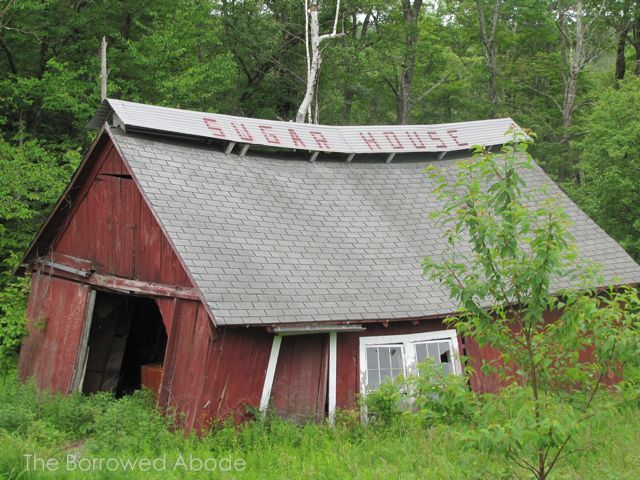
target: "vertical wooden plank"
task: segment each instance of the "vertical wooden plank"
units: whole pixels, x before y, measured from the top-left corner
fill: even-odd
[[[196,338],[199,333],[198,326],[198,312],[199,302],[181,300],[177,302],[169,341],[170,343],[165,360],[168,370],[167,374],[163,376],[163,385],[160,394],[168,393],[166,402],[167,406],[174,408],[180,413],[185,415],[178,419],[187,428],[192,418],[194,403],[197,399],[199,388],[198,382],[201,378],[201,369],[198,364],[202,362],[203,351],[202,344],[206,344],[209,338],[208,333],[205,338]]]
[[[171,332],[171,324],[173,317],[175,306],[175,298],[164,297],[162,298],[158,298],[155,300],[158,307],[162,316],[163,324],[164,322],[166,332]]]
[[[55,252],[92,261],[97,272],[110,274],[152,282],[192,287],[188,275],[146,202],[132,179],[112,175],[125,175],[129,173],[116,150],[109,148],[109,153],[105,158],[104,163],[85,194],[81,196],[65,229],[56,242]]]
[[[190,354],[190,359],[186,361],[186,358],[182,360],[188,367],[189,382],[183,387],[190,392],[189,398],[193,398],[191,406],[189,404],[186,422],[186,430],[189,431],[194,428],[196,421],[200,414],[203,406],[200,402],[202,393],[206,367],[206,361],[210,343],[209,326],[210,321],[203,305],[199,303],[193,302],[198,305],[196,316],[196,322]]]
[[[91,328],[97,292],[95,290],[91,290],[89,296],[83,322],[79,344],[71,386],[71,391],[82,391],[82,386],[84,382],[85,375],[88,357],[88,347],[89,335]]]
[[[150,281],[162,278],[164,283],[172,283],[172,273],[163,273],[162,253],[163,233],[152,214],[149,208],[138,194],[139,199],[138,202],[139,206],[138,210],[139,220],[137,231],[135,249],[135,272],[138,279]],[[170,269],[172,265],[164,265],[165,268]]]
[[[337,355],[336,401],[336,407],[340,409],[350,409],[356,407],[357,397],[359,390],[359,377],[358,344],[359,334],[354,332],[346,332],[340,334],[337,340]]]
[[[310,334],[308,335],[285,336],[282,342],[278,364],[276,370],[272,392],[273,404],[278,414],[297,422],[302,422],[324,418],[326,402],[328,351],[328,334]]]
[[[34,335],[23,344],[20,365],[25,370],[21,373],[22,379],[33,375],[39,388],[68,393],[71,386],[76,356],[79,345],[84,315],[90,290],[88,287],[69,281],[51,277],[40,285],[45,289],[37,291],[38,299],[46,304],[41,307],[33,307],[32,313],[37,313],[37,317],[31,319],[31,328]]]
[[[35,376],[38,370],[39,362],[39,354],[43,347],[46,337],[44,330],[41,325],[49,315],[51,305],[48,299],[48,292],[50,288],[51,277],[42,273],[36,273],[32,276],[31,283],[31,290],[29,294],[26,312],[27,326],[29,334],[23,341],[20,352],[19,365],[20,378],[23,382],[28,378]]]
[[[166,411],[170,407],[169,402],[176,364],[175,360],[176,356],[177,341],[179,334],[178,323],[176,316],[179,310],[177,305],[180,300],[172,299],[173,306],[165,305],[164,310],[160,303],[158,304],[164,321],[165,313],[170,314],[169,328],[166,328],[167,334],[167,346],[163,366],[163,370],[157,402],[159,407],[162,411]]]
[[[108,223],[113,226],[113,239],[111,247],[113,250],[111,253],[113,260],[113,274],[120,276],[130,278],[134,278],[134,241],[136,216],[135,205],[136,187],[132,179],[113,177],[107,177],[112,196],[113,208],[110,212],[106,212]]]
[[[249,416],[247,407],[258,408],[265,380],[268,362],[274,337],[263,329],[226,327],[219,329],[217,338],[210,343],[202,392],[200,398],[201,413],[196,426],[208,427],[216,419],[220,421],[232,417],[237,422]]]

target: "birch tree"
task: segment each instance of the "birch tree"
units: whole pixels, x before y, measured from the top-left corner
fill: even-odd
[[[563,129],[560,144],[568,144],[571,137],[571,129],[573,125],[574,114],[580,106],[576,101],[579,77],[583,70],[602,53],[602,46],[597,43],[597,31],[599,26],[596,22],[604,7],[604,2],[593,12],[588,11],[583,0],[578,0],[569,4],[561,2],[558,6],[557,19],[557,24],[560,35],[562,77],[564,86],[562,106],[558,105],[562,113]]]
[[[305,94],[296,114],[296,122],[303,123],[307,117],[310,123],[314,120],[311,114],[311,106],[316,94],[316,89],[319,72],[322,60],[321,44],[326,41],[343,35],[343,33],[337,33],[337,29],[340,7],[340,0],[336,0],[336,9],[332,32],[327,34],[320,35],[319,31],[318,8],[318,0],[305,0],[305,9],[306,13],[305,26],[305,39],[307,58],[307,82]]]

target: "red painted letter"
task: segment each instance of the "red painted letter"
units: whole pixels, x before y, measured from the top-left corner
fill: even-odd
[[[332,149],[331,148],[327,140],[321,132],[313,131],[309,131],[310,134],[314,139],[319,149],[320,148],[324,148],[328,150]]]
[[[376,140],[370,132],[364,133],[360,132],[359,134],[363,141],[366,143],[370,150],[372,150],[376,149],[380,150],[380,147]]]
[[[420,138],[417,132],[416,131],[410,132],[411,131],[406,131],[406,133],[409,139],[413,145],[416,149],[422,149],[426,148],[426,146],[422,140]]]
[[[383,132],[384,135],[387,140],[392,147],[392,148],[397,149],[404,149],[404,147],[394,132],[389,131],[387,132]]]
[[[438,144],[434,146],[437,148],[447,149],[447,146],[441,138],[439,137],[437,132],[433,131],[429,131],[428,134],[431,139],[437,142],[441,142]]]
[[[306,145],[301,138],[296,132],[295,130],[290,128],[289,131],[291,138],[293,142],[296,147],[307,148]]]
[[[457,129],[447,130],[448,135],[454,140],[457,145],[461,147],[468,146],[468,143],[460,142],[457,136],[458,131]]]
[[[274,134],[269,131],[274,127],[269,126],[261,125],[260,124],[259,128],[261,132],[264,136],[268,143],[275,144],[279,144],[281,143],[278,137]]]
[[[235,123],[231,123],[234,129],[240,138],[241,140],[248,141],[253,141],[253,137],[249,132],[244,124],[240,124],[240,129]]]
[[[221,128],[215,125],[217,122],[215,119],[204,117],[203,120],[208,129],[211,130],[214,135],[214,136],[221,137],[225,138],[225,134]]]

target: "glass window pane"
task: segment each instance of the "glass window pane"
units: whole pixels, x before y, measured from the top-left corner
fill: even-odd
[[[390,350],[391,363],[391,367],[395,369],[402,368],[402,351],[400,347],[391,347]]]
[[[380,369],[390,369],[391,367],[390,354],[390,348],[388,347],[379,347],[380,367]]]
[[[452,363],[443,363],[442,366],[443,370],[446,375],[453,374],[453,367]]]
[[[439,342],[439,346],[440,360],[441,363],[447,363],[451,361],[451,351],[450,353],[451,347],[450,342]]]
[[[435,364],[439,364],[440,363],[439,358],[438,345],[435,343],[428,343],[427,346],[428,352],[428,356],[432,358]]]
[[[377,347],[368,347],[366,351],[367,353],[367,368],[370,369],[378,369],[378,351]]]
[[[415,345],[416,351],[416,359],[418,363],[420,363],[424,362],[427,357],[427,349],[426,344],[422,343]]]
[[[367,388],[369,391],[376,390],[379,386],[380,385],[380,381],[379,374],[377,370],[373,370],[375,371],[369,371],[367,375],[368,385],[367,383]]]
[[[384,383],[385,381],[389,381],[393,378],[391,369],[382,369],[384,370],[380,370],[380,383]]]

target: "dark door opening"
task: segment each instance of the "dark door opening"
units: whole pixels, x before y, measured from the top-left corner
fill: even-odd
[[[105,292],[97,292],[88,340],[88,350],[86,367],[82,389],[83,393],[93,393],[99,391],[112,391],[118,396],[129,394],[141,387],[141,369],[143,365],[159,364],[163,362],[167,339],[166,332],[160,311],[153,299]]]

